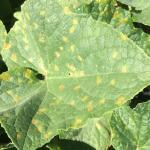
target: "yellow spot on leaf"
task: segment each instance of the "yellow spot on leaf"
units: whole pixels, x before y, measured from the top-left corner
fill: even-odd
[[[37,131],[41,133],[43,132],[43,127],[41,125],[37,125],[39,126],[35,126],[37,127]]]
[[[60,53],[59,52],[55,52],[56,59],[57,58],[61,57],[60,56]]]
[[[47,140],[50,139],[50,138],[52,134],[51,130],[50,132],[49,130],[48,132],[44,134],[44,138]]]
[[[113,16],[113,19],[116,19],[120,17],[120,15],[118,11],[116,11]]]
[[[116,80],[114,79],[113,78],[110,82],[110,85],[114,86],[116,84]]]
[[[60,47],[58,48],[62,51],[64,48],[63,47]]]
[[[21,134],[17,132],[17,136],[16,134],[17,137],[17,140],[21,139]]]
[[[39,38],[39,42],[41,43],[45,43],[45,39],[44,36],[40,35]]]
[[[83,58],[79,55],[78,54],[77,59],[81,62],[83,62]]]
[[[124,104],[126,102],[125,97],[121,96],[117,98],[116,103],[119,107],[120,106]]]
[[[81,118],[76,118],[75,121],[74,125],[72,126],[77,127],[78,127],[82,122]]]
[[[76,28],[73,26],[69,29],[69,33],[74,33]]]
[[[31,78],[32,72],[30,69],[26,69],[24,73],[24,76],[29,79]]]
[[[59,71],[59,67],[56,65],[54,65],[54,69],[55,71]]]
[[[96,79],[96,85],[99,86],[100,85],[102,81],[101,77],[97,76]]]
[[[32,119],[32,124],[36,126],[38,125],[39,121],[35,119]]]
[[[113,52],[112,54],[112,58],[115,59],[118,57],[118,52]]]
[[[69,103],[71,106],[75,106],[75,101],[73,100]]]
[[[60,85],[59,88],[60,91],[64,91],[65,87],[64,85]]]
[[[0,74],[0,80],[2,80],[6,81],[10,80],[10,76],[8,72],[3,72],[5,73]]]
[[[16,103],[19,101],[20,101],[21,97],[17,95],[13,96],[13,97]]]
[[[67,64],[67,66],[70,70],[74,72],[75,70],[76,72],[76,67],[72,64]]]
[[[64,7],[64,14],[67,15],[71,14],[71,9],[70,11],[69,7]]]
[[[102,127],[101,126],[99,123],[95,123],[97,124],[95,125],[98,130],[101,130]]]
[[[40,15],[43,16],[45,16],[46,12],[44,11],[40,11]]]
[[[121,72],[123,73],[127,73],[128,72],[128,68],[125,64],[123,67],[122,65]]]
[[[101,105],[105,103],[107,101],[105,100],[107,99],[103,98],[99,100],[99,104]]]
[[[45,108],[40,108],[37,113],[37,114],[41,114],[47,112],[47,109]]]
[[[72,23],[74,24],[72,25],[77,25],[78,24],[78,20],[76,19],[77,18],[73,19]]]
[[[11,44],[7,43],[4,43],[3,47],[5,51],[6,50],[7,50],[11,48]]]
[[[84,96],[82,99],[83,103],[84,102],[88,100],[88,96]]]
[[[74,52],[75,48],[75,45],[71,45],[70,48],[71,52]]]
[[[38,29],[38,27],[39,27],[37,23],[33,23],[34,29]]]
[[[125,18],[121,19],[119,23],[120,25],[128,22],[128,18]]]
[[[17,61],[17,57],[16,53],[13,53],[11,56],[11,61],[12,59],[15,63]]]
[[[83,77],[85,75],[84,71],[76,71],[74,72],[70,72],[70,76],[75,77]]]
[[[91,100],[89,103],[88,101],[87,110],[88,112],[92,112],[93,110],[93,104]]]
[[[127,41],[128,39],[127,35],[123,34],[121,34],[120,38],[122,39],[120,40]]]
[[[75,92],[76,91],[79,91],[81,87],[79,86],[81,85],[78,85],[74,87]]]
[[[63,36],[63,40],[64,42],[68,42],[69,41],[67,37]]]

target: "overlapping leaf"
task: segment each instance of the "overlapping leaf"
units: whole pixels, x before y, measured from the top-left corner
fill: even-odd
[[[134,17],[135,20],[134,21],[145,24],[146,25],[150,26],[150,21],[149,17],[150,11],[150,1],[148,0],[140,0],[142,1],[136,0],[129,0],[131,1],[127,0],[119,0],[119,1],[128,5],[134,7],[139,10],[141,10],[141,12],[136,14],[135,12]]]
[[[146,8],[150,7],[150,1],[148,0],[139,0],[141,1],[137,0],[117,0],[120,1],[122,3],[123,3],[130,6],[134,7],[139,10],[142,10]]]
[[[0,94],[0,99],[1,123],[17,147],[24,150],[29,149],[33,150],[49,141],[54,136],[58,134],[58,129],[77,128],[84,124],[88,118],[99,117],[115,108],[119,107],[150,83],[150,58],[136,45],[126,36],[120,32],[114,29],[110,26],[100,21],[96,21],[91,18],[86,18],[81,15],[72,13],[68,5],[60,5],[60,1],[48,0],[28,0],[24,5],[21,13],[15,14],[19,20],[9,34],[6,45],[2,52],[3,57],[7,64],[9,69],[7,73],[1,75],[2,83]],[[39,72],[44,80],[36,80],[37,72]]]
[[[150,148],[150,135],[149,137],[150,129],[150,102],[147,102],[140,104],[133,110],[126,106],[123,107],[118,110],[115,111],[112,116],[111,124],[113,135],[113,145],[116,150],[127,150],[132,149],[149,150]]]
[[[113,113],[108,113],[110,114],[105,114],[103,117],[99,118],[89,119],[84,127],[77,129],[70,129],[67,131],[61,131],[59,135],[60,135],[60,138],[65,139],[70,139],[76,141],[81,141],[90,145],[96,149],[97,150],[101,149],[102,150],[106,150],[111,144],[111,136],[110,123],[111,114]]]

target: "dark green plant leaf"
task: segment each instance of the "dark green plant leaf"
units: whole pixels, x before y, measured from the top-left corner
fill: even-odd
[[[134,17],[134,21],[137,22],[150,26],[150,21],[149,17],[150,11],[150,1],[144,0],[138,1],[140,0],[118,0],[121,2],[136,8],[136,9],[141,10],[141,12],[136,14],[135,12]]]
[[[71,9],[74,8],[68,1],[63,0],[29,0],[24,3],[21,13],[17,13],[16,16],[19,20],[9,34],[3,50],[2,55],[7,65],[9,71],[0,75],[1,82],[0,97],[0,103],[1,121],[2,125],[6,130],[15,146],[19,149],[23,150],[30,149],[34,149],[41,146],[57,135],[59,129],[78,128],[85,124],[88,118],[102,117],[104,113],[109,112],[123,104],[150,83],[150,58],[145,54],[143,50],[139,47],[125,35],[119,31],[115,30],[110,26],[100,21],[96,21],[83,15],[72,13]],[[43,78],[37,79],[37,71]]]
[[[80,141],[88,144],[95,148],[97,150],[106,150],[111,144],[111,132],[109,122],[110,122],[111,114],[113,113],[108,113],[110,114],[105,114],[103,117],[99,118],[89,119],[84,127],[77,129],[70,129],[67,131],[63,131],[63,130],[59,133],[60,137],[60,138],[65,139],[70,139],[76,141]]]
[[[112,116],[111,124],[113,135],[112,141],[113,145],[116,150],[130,150],[128,149],[135,150],[149,150],[150,148],[150,135],[149,137],[150,129],[150,101],[144,103],[138,104],[136,108],[132,110],[132,109],[127,106],[125,106],[115,111],[114,112]]]
[[[117,7],[115,11],[111,21],[110,24],[115,28],[116,28],[125,34],[138,45],[146,52],[149,57],[150,55],[150,35],[145,33],[144,33],[142,29],[135,28],[133,22],[133,18],[131,16],[131,12],[123,9],[119,7]]]

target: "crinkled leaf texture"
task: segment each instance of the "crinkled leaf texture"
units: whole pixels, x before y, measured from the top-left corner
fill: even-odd
[[[18,20],[13,28],[9,33],[6,43],[7,47],[3,47],[2,55],[7,65],[9,71],[1,75],[0,104],[0,109],[1,113],[0,120],[3,126],[18,149],[23,150],[29,149],[32,150],[44,144],[57,135],[59,129],[78,128],[85,124],[88,118],[101,117],[105,113],[109,112],[123,104],[150,83],[150,58],[137,45],[126,36],[120,32],[114,29],[110,26],[100,21],[96,21],[83,15],[76,14],[71,11],[72,6],[65,1],[57,0],[27,0],[22,7],[22,12],[16,14]],[[36,78],[37,72],[43,75],[42,80]]]
[[[128,149],[137,150],[149,150],[150,148],[150,135],[149,137],[150,129],[150,101],[143,103],[138,105],[135,109],[131,109],[127,106],[122,107],[114,112],[112,116],[111,124],[113,135],[112,139],[112,143],[115,149],[118,150],[130,150]]]
[[[130,6],[134,7],[138,10],[142,10],[146,8],[150,7],[150,0],[117,0],[120,2]]]
[[[111,138],[110,121],[112,112],[107,114],[103,115],[105,116],[99,118],[89,119],[86,124],[82,128],[76,129],[69,129],[68,131],[64,131],[62,130],[59,134],[60,138],[65,139],[70,139],[76,141],[81,141],[90,145],[96,149],[97,150],[106,150],[111,144]]]
[[[150,26],[150,21],[149,17],[150,11],[150,7],[149,7],[145,9],[140,13],[138,14],[134,14],[135,21],[143,24],[146,25]]]
[[[138,10],[141,10],[141,12],[136,14],[135,12],[134,17],[134,21],[137,22],[150,26],[150,21],[149,17],[150,11],[150,0],[139,0],[141,1],[137,0],[118,0],[121,2],[130,6],[134,7]]]

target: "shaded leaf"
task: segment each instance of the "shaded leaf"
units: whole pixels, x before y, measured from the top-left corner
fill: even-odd
[[[136,14],[135,12],[133,15],[135,19],[134,21],[137,22],[147,25],[149,25],[150,27],[150,21],[149,17],[150,11],[150,1],[144,0],[138,1],[140,0],[119,0],[119,1],[128,5],[134,7],[139,10],[141,10],[141,12]]]
[[[111,132],[109,123],[110,121],[111,113],[107,114],[106,113],[103,117],[99,118],[89,119],[84,127],[77,129],[70,129],[67,131],[62,131],[59,133],[60,137],[60,138],[65,139],[70,139],[76,141],[80,141],[88,144],[95,148],[97,150],[101,149],[102,150],[106,150],[111,144]]]
[[[143,24],[146,25],[150,26],[150,21],[149,17],[150,11],[150,7],[149,7],[145,9],[140,13],[138,14],[134,14],[135,23],[136,22],[138,22]]]
[[[113,135],[112,141],[113,145],[116,150],[127,150],[132,149],[149,150],[150,148],[150,139],[149,135],[150,131],[150,103],[149,101],[144,103],[138,104],[136,108],[132,110],[132,109],[127,106],[125,106],[115,111],[114,112],[112,116],[111,124]]]
[[[142,10],[149,7],[150,5],[150,1],[148,0],[139,0],[141,1],[137,0],[117,0],[120,2],[130,6],[134,7],[139,10]]]

